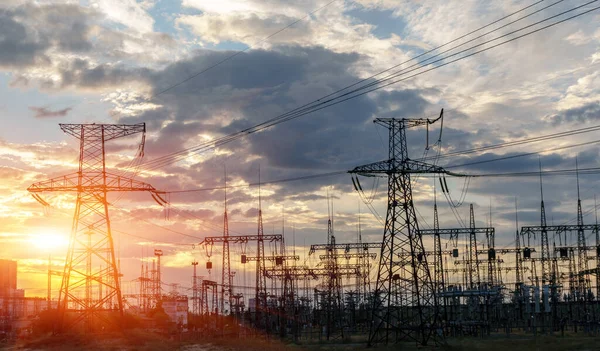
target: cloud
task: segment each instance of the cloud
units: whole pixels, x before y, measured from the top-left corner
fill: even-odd
[[[27,67],[48,59],[45,53],[50,44],[47,38],[38,36],[33,32],[22,24],[16,21],[14,17],[15,11],[0,11],[0,28],[2,28],[2,34],[0,37],[0,67],[5,67],[9,68],[18,67]]]
[[[152,5],[150,4],[133,0],[99,0],[93,2],[92,6],[97,8],[101,11],[111,20],[126,26],[138,32],[152,32],[154,23],[154,19],[150,16],[146,10]]]
[[[368,9],[386,10],[386,14],[370,13],[383,21],[355,15],[364,9],[338,1],[282,32],[193,79],[148,101],[148,97],[234,54],[225,48],[247,47],[328,2],[315,0],[292,3],[282,0],[184,0],[181,4],[201,10],[184,9],[184,14],[169,14],[176,25],[168,34],[152,32],[154,27],[165,28],[165,18],[149,16],[152,1],[90,1],[90,7],[53,3],[16,5],[0,15],[9,36],[0,38],[0,67],[11,74],[14,87],[81,95],[88,102],[109,110],[113,119],[123,123],[148,122],[146,159],[176,152],[246,128],[328,94],[396,64],[524,6],[519,1],[490,4],[468,0],[460,6],[386,0],[358,0]],[[259,165],[263,182],[351,168],[387,158],[387,130],[372,124],[373,117],[419,117],[439,113],[439,107],[446,107],[443,136],[444,152],[465,149],[553,132],[563,127],[541,118],[555,115],[562,122],[583,122],[598,118],[597,73],[578,79],[576,72],[598,53],[595,21],[585,19],[555,29],[419,77],[245,137],[202,154],[191,153],[180,162],[139,174],[139,178],[164,191],[223,186],[223,164],[228,168],[230,228],[242,233],[256,232],[257,187],[245,186],[258,180]],[[336,196],[336,234],[340,241],[354,240],[358,200],[347,174],[262,186],[264,218],[279,229],[282,206],[306,243],[325,240],[327,191]],[[60,144],[12,144],[2,141],[0,145],[1,175],[13,180],[0,190],[0,214],[12,215],[10,206],[18,207],[19,219],[0,218],[12,228],[42,227],[53,220],[40,216],[41,208],[30,199],[15,206],[14,196],[33,182],[75,169],[77,151]],[[521,196],[522,220],[536,221],[538,179],[473,179],[465,202],[486,202],[491,195],[498,208],[498,228],[513,228],[513,196]],[[223,190],[172,194],[171,221],[162,226],[194,235],[220,234]],[[134,210],[112,212],[116,229],[132,231],[132,214],[157,224],[164,214],[146,193],[125,196],[120,205]],[[547,178],[546,203],[558,221],[573,213],[573,179]],[[537,156],[464,167],[472,172],[537,171]],[[427,220],[431,217],[431,181],[415,178],[413,185],[415,204]],[[135,222],[136,234],[151,239],[188,243],[195,240],[167,232],[151,224]],[[573,168],[574,149],[541,156],[544,168]],[[427,131],[423,128],[407,131],[411,159],[422,156]],[[123,169],[132,163],[125,144],[109,146],[109,165],[118,162]],[[374,206],[380,214],[385,214],[385,185],[366,178],[362,185],[375,188]],[[520,153],[514,149],[492,153],[441,162],[448,165],[482,160]],[[381,227],[370,214],[363,217],[364,231],[371,240],[381,240]],[[580,154],[580,164],[594,165],[599,151],[595,148]],[[458,226],[448,208],[440,205],[443,225]],[[178,255],[175,246],[172,251],[174,266],[186,266],[193,257]],[[125,255],[137,259],[140,239],[132,239]],[[33,106],[30,111],[47,117],[64,112]],[[459,197],[462,180],[448,180],[453,196]],[[56,198],[54,202],[72,206],[73,198]],[[582,186],[593,186],[598,182],[582,177]],[[437,134],[438,125],[432,125],[430,143]]]
[[[0,39],[0,68],[10,72],[13,87],[29,87],[37,85],[44,90],[62,90],[75,88],[79,85],[87,91],[118,87],[137,92],[144,90],[141,86],[145,80],[140,75],[147,73],[152,66],[176,59],[186,54],[173,54],[174,49],[180,45],[167,33],[153,33],[152,27],[130,22],[132,26],[137,26],[139,30],[129,30],[114,26],[114,18],[108,17],[98,6],[84,7],[77,4],[59,3],[36,4],[28,3],[9,8],[0,12],[0,25],[3,29]],[[131,6],[138,7],[142,5],[133,1]],[[142,83],[134,87],[132,83]],[[110,13],[117,15],[118,11]],[[122,8],[115,5],[117,10]]]
[[[575,122],[579,123],[592,122],[600,120],[600,101],[596,102],[592,102],[579,107],[576,107],[564,110],[556,114],[547,118],[553,123],[558,124],[571,123]]]
[[[72,107],[68,107],[63,109],[57,110],[51,110],[45,107],[36,107],[33,106],[28,108],[35,113],[34,117],[37,118],[46,118],[61,117],[65,117],[72,109]]]

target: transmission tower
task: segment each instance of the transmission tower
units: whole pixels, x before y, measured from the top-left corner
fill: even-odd
[[[268,327],[267,302],[266,279],[264,274],[265,270],[264,237],[263,221],[262,216],[262,206],[260,190],[260,168],[259,171],[259,201],[258,220],[257,245],[256,283],[255,298],[255,322],[258,329],[262,328],[266,329]]]
[[[343,307],[341,295],[341,287],[340,276],[338,272],[339,268],[337,258],[336,241],[334,231],[332,218],[333,210],[333,204],[329,205],[329,195],[328,197],[328,206],[329,214],[327,232],[327,241],[330,246],[326,252],[327,259],[325,267],[330,273],[326,283],[327,291],[325,307],[327,315],[326,337],[328,341],[333,333],[334,325],[339,323],[339,330],[343,339],[342,311],[341,310]]]
[[[577,204],[577,250],[578,254],[577,269],[578,274],[577,287],[577,293],[583,304],[584,312],[587,312],[587,306],[586,301],[589,300],[589,294],[590,286],[588,276],[583,272],[588,272],[588,262],[586,241],[586,237],[584,227],[580,193],[578,170],[578,164],[576,158],[577,180],[577,193],[578,197]]]
[[[440,117],[434,120],[426,119],[408,119],[378,118],[374,122],[388,128],[389,132],[389,155],[388,160],[357,167],[349,173],[368,176],[388,176],[388,204],[376,284],[372,321],[369,338],[369,345],[382,342],[389,343],[391,335],[396,341],[409,338],[424,346],[433,338],[437,338],[440,325],[440,313],[437,303],[435,288],[428,265],[412,198],[411,173],[450,173],[440,167],[409,159],[405,129],[432,124],[443,117],[443,109]],[[396,296],[405,296],[407,300],[401,300],[400,304],[396,303]]]
[[[517,198],[515,196],[515,223],[516,227],[515,238],[515,278],[516,280],[515,285],[515,289],[517,296],[521,297],[522,293],[522,286],[524,281],[523,276],[523,261],[522,259],[523,253],[521,249],[521,237],[519,229],[518,216]]]
[[[162,300],[162,293],[161,266],[161,257],[163,254],[162,250],[159,250],[155,249],[154,252],[155,257],[156,255],[157,261],[155,279],[153,283],[154,283],[154,288],[153,295],[156,305]]]
[[[541,232],[541,251],[542,279],[542,285],[545,285],[548,280],[552,281],[554,284],[554,278],[550,276],[550,253],[548,237],[548,232],[546,229],[547,224],[544,200],[543,193],[542,172],[541,167],[541,160],[540,163],[540,183],[541,205],[541,216],[540,220]]]
[[[194,261],[191,263],[193,267],[193,272],[192,291],[193,295],[192,300],[193,300],[192,305],[192,314],[196,317],[199,313],[199,298],[198,294],[197,273],[197,268],[198,262]]]
[[[142,156],[145,136],[145,124],[141,123],[133,125],[93,124],[60,124],[60,129],[79,140],[79,168],[77,172],[33,184],[28,189],[36,200],[44,205],[48,205],[39,195],[43,192],[75,192],[77,197],[70,239],[59,297],[59,329],[66,329],[65,312],[74,312],[75,317],[69,319],[70,326],[84,322],[84,328],[88,331],[98,330],[103,324],[109,324],[107,314],[111,311],[123,316],[123,301],[119,281],[119,275],[109,217],[107,196],[109,192],[146,191],[161,198],[156,189],[150,185],[127,177],[111,173],[106,170],[105,142],[139,133],[143,134],[138,155]]]
[[[435,188],[434,189],[434,228],[433,226],[434,234],[434,249],[435,253],[434,258],[434,272],[435,276],[434,279],[438,300],[437,302],[438,306],[441,306],[441,302],[439,298],[439,294],[445,292],[445,283],[443,259],[442,250],[438,213],[437,200]],[[447,298],[443,298],[444,312],[444,320],[447,321]]]
[[[230,268],[230,250],[228,236],[229,238],[227,205],[227,174],[225,170],[225,197],[224,202],[223,233],[223,237],[226,238],[223,242],[222,267],[222,275],[221,280],[222,284],[221,289],[221,301],[220,310],[222,314],[231,313],[232,299],[232,284],[233,286],[232,276]]]

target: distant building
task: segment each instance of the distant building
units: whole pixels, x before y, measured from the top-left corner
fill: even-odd
[[[17,263],[16,261],[0,259],[0,296],[9,295],[12,291],[17,289]]]
[[[178,296],[176,297],[172,297],[166,298],[162,300],[162,307],[166,314],[168,315],[172,322],[185,326],[188,324],[188,311],[189,307],[188,302],[188,296]]]
[[[48,303],[45,298],[29,297],[25,297],[25,291],[22,289],[17,289],[17,262],[10,260],[0,260],[0,332],[12,331],[19,329],[18,325],[23,325],[24,321],[30,320],[31,318],[48,308]],[[56,308],[56,303],[52,306]]]

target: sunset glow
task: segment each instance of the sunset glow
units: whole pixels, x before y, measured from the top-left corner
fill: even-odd
[[[312,342],[369,340],[371,328],[397,336],[418,333],[432,337],[468,322],[474,325],[453,335],[497,333],[513,327],[523,333],[548,334],[562,326],[596,333],[600,327],[600,257],[598,218],[600,183],[600,3],[593,1],[477,0],[0,0],[0,258],[7,265],[3,289],[24,302],[21,331],[29,334],[42,309],[57,309],[59,296],[68,296],[60,311],[76,311],[87,329],[105,330],[89,315],[127,311],[148,331],[167,319],[161,312],[163,296],[172,318],[160,333],[185,341],[183,317],[195,307],[195,316],[240,314],[240,320],[208,323],[225,336],[235,327],[247,332],[260,327],[294,342],[306,332]],[[544,316],[549,305],[586,301],[580,315],[565,307]],[[457,304],[456,315],[440,317],[441,295]],[[277,316],[294,316],[294,321],[267,317],[260,309],[277,308]],[[577,225],[548,234],[549,225]],[[0,295],[0,323],[9,313]],[[477,319],[497,315],[499,323]],[[419,323],[402,320],[418,313]],[[470,304],[487,308],[477,315]],[[340,335],[328,335],[336,327]]]

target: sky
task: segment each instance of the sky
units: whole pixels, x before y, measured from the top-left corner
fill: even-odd
[[[44,296],[48,254],[56,271],[63,266],[74,207],[74,194],[47,194],[43,198],[53,206],[44,208],[26,192],[30,184],[77,170],[78,142],[60,130],[58,123],[146,123],[147,131],[144,162],[245,129],[406,61],[402,68],[416,63],[408,60],[521,9],[535,1],[315,0],[125,0],[39,1],[7,0],[0,2],[0,170],[0,257],[19,261],[19,285],[30,296]],[[137,169],[136,178],[167,192],[223,186],[227,169],[228,205],[231,235],[256,234],[259,190],[253,183],[269,181],[350,169],[387,158],[387,131],[372,122],[377,117],[415,118],[436,116],[445,108],[441,148],[432,147],[429,156],[593,126],[600,120],[600,11],[594,11],[558,25],[353,99],[152,170]],[[162,208],[147,194],[112,194],[110,212],[126,292],[134,290],[141,264],[157,248],[163,250],[163,281],[190,287],[193,260],[217,262],[211,273],[200,267],[198,274],[215,280],[219,275],[219,248],[210,257],[197,245],[202,237],[222,234],[224,193],[223,189],[167,194],[171,208]],[[385,218],[386,181],[362,177],[366,200],[357,194],[348,173],[261,186],[265,233],[285,233],[287,248],[305,256],[307,245],[327,241],[328,196],[332,197],[337,242],[356,241],[359,218],[364,241],[381,241],[383,228],[377,215]],[[517,200],[519,225],[539,224],[540,187],[538,177],[449,179],[449,190],[455,204],[464,196],[464,204],[454,210],[466,221],[473,203],[478,226],[494,223],[498,247],[513,244]],[[599,150],[593,132],[553,140],[440,159],[439,166],[451,166],[581,143],[586,145],[451,169],[470,174],[534,171],[574,168],[576,157],[580,168],[597,167]],[[548,176],[543,179],[548,222],[559,224],[576,216],[577,192],[575,176]],[[477,39],[469,45],[480,43],[584,4],[575,14],[591,9],[598,4],[572,0],[540,3],[475,35],[483,34],[528,13],[534,14]],[[414,200],[423,229],[433,224],[434,178],[413,178]],[[141,135],[107,145],[109,167],[121,170],[135,158]],[[580,175],[580,191],[587,222],[595,221],[593,207],[599,183],[595,175]],[[414,160],[425,154],[426,129],[408,131],[409,153]],[[231,248],[237,285],[252,285],[251,268],[238,264],[242,248]],[[459,219],[437,189],[441,227],[460,227]],[[430,127],[430,145],[438,138],[439,123]],[[57,288],[61,277],[53,276],[53,285]],[[453,43],[465,43],[474,35]]]

